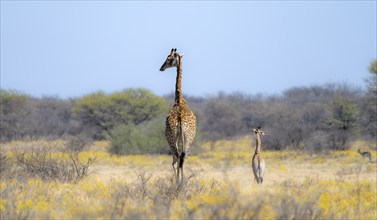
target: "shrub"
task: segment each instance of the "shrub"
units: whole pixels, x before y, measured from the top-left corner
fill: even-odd
[[[106,135],[107,139],[111,144],[110,151],[111,153],[120,155],[123,154],[133,154],[156,153],[164,153],[169,152],[168,144],[167,144],[164,133],[165,127],[164,128],[165,123],[162,117],[153,120],[139,125],[119,125],[112,129],[110,133]]]
[[[14,91],[9,91],[0,89],[0,115],[1,119],[0,128],[0,140],[3,141],[9,141],[9,140],[22,138],[28,134],[30,130],[30,125],[32,121],[29,116],[30,116],[33,108],[33,104],[31,99],[28,95]]]
[[[67,152],[68,158],[63,155],[65,154],[53,152],[53,148],[44,146],[39,149],[32,149],[29,153],[25,150],[21,151],[14,151],[17,165],[19,166],[24,177],[37,177],[43,180],[58,180],[62,182],[77,182],[89,175],[90,175],[89,168],[92,165],[96,162],[96,157],[90,157],[86,162],[82,162],[79,158],[80,151],[71,150]]]
[[[74,116],[91,134],[95,139],[103,139],[103,132],[108,132],[120,124],[132,125],[133,124],[138,125],[147,121],[149,121],[157,117],[161,114],[166,111],[167,107],[166,101],[145,89],[125,89],[124,91],[107,94],[99,92],[88,95],[76,100],[72,110]]]
[[[327,118],[322,126],[324,131],[328,134],[327,139],[330,149],[335,150],[344,150],[349,148],[349,137],[357,133],[358,129],[357,118],[359,114],[358,109],[356,104],[353,100],[342,97],[335,96],[332,103],[329,107]]]

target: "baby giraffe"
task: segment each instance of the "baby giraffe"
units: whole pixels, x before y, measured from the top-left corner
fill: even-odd
[[[255,178],[258,184],[263,182],[263,177],[265,169],[265,164],[264,160],[261,155],[260,151],[261,147],[261,142],[260,135],[266,136],[265,135],[267,134],[260,128],[262,127],[257,127],[259,128],[253,129],[256,140],[256,149],[254,155],[252,159],[252,167]]]

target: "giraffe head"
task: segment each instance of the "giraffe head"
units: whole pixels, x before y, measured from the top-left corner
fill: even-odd
[[[263,135],[263,136],[267,135],[262,129],[260,126],[255,129],[253,129],[255,135],[260,134],[258,135]]]
[[[176,51],[178,49],[174,48],[173,48],[163,64],[160,69],[160,71],[163,71],[169,68],[174,67],[178,67],[178,66],[183,55],[178,54]]]

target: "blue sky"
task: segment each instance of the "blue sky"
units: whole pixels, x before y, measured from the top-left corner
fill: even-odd
[[[205,2],[193,1],[176,2],[172,1],[26,1],[1,1],[1,88],[18,90],[34,96],[57,96],[62,98],[77,97],[100,90],[107,92],[119,91],[125,88],[146,88],[160,96],[174,92],[176,70],[158,71],[172,47],[183,54],[183,92],[188,95],[203,96],[215,94],[219,91],[232,92],[237,91],[252,94],[278,94],[287,89],[296,86],[320,85],[326,83],[348,83],[362,88],[365,84],[364,80],[368,75],[368,67],[371,61],[376,58],[376,1],[209,1]]]

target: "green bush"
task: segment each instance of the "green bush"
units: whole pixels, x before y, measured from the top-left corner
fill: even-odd
[[[138,125],[129,124],[129,125],[124,124],[114,127],[106,136],[107,140],[111,142],[110,152],[114,154],[122,155],[127,154],[153,154],[166,153],[170,151],[170,149],[164,135],[165,127],[165,120],[162,116],[155,119]]]
[[[93,93],[76,100],[76,101],[72,109],[73,115],[78,121],[84,125],[85,129],[92,132],[92,136],[96,139],[103,139],[103,133],[107,133],[120,124],[133,125],[138,125],[151,120],[157,117],[163,113],[167,112],[167,105],[166,100],[145,89],[126,89],[122,91],[109,94],[102,92]]]

